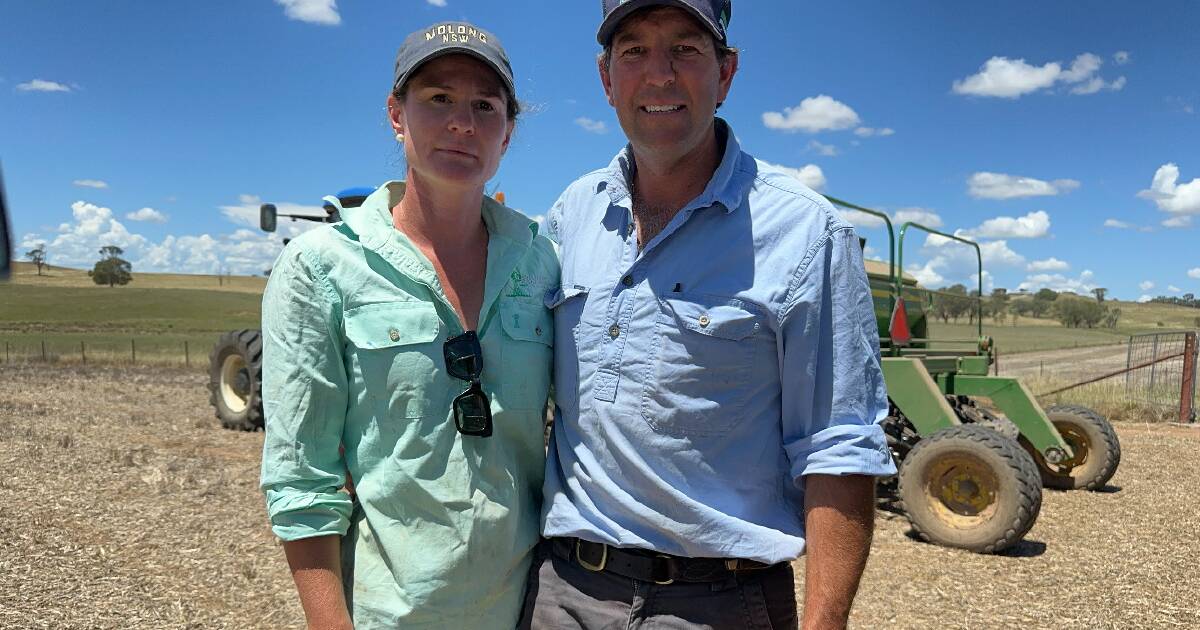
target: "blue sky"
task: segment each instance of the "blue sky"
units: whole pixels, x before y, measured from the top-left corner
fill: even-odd
[[[317,214],[321,196],[352,185],[374,185],[402,175],[402,163],[383,114],[395,51],[405,34],[438,21],[466,19],[497,33],[514,61],[519,95],[529,108],[495,182],[515,208],[540,216],[572,178],[607,163],[625,143],[614,114],[604,100],[595,69],[598,1],[370,0],[214,0],[202,3],[131,0],[115,3],[0,0],[0,153],[20,252],[45,241],[52,263],[89,268],[102,244],[124,246],[137,271],[262,273],[279,250],[279,237],[256,233],[254,218],[259,201]],[[988,288],[1107,289],[1119,299],[1200,291],[1200,258],[1194,246],[1200,199],[1200,3],[1184,0],[1125,2],[1016,1],[1000,3],[736,0],[730,30],[731,43],[742,48],[741,68],[723,112],[746,148],[761,159],[784,166],[824,193],[978,238],[985,250]],[[956,246],[916,237],[906,246],[905,263],[928,285],[966,281],[975,264]],[[882,230],[851,214],[876,256],[887,252]]]

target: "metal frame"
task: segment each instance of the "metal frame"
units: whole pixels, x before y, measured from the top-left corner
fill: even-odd
[[[910,227],[960,242],[974,248],[977,254],[978,270],[978,295],[976,296],[978,336],[982,338],[982,301],[983,297],[982,268],[982,255],[978,244],[970,240],[936,230],[915,222],[906,222],[900,228],[898,243],[898,258],[897,265],[902,271],[903,267],[904,239],[907,231]],[[901,277],[893,277],[898,295],[901,288]]]

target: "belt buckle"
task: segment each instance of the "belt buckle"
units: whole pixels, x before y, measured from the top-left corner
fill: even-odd
[[[664,585],[668,585],[672,584],[675,580],[669,577],[664,581],[652,580],[655,584]],[[656,557],[661,558],[668,562],[672,559],[668,556],[663,554],[657,554]]]
[[[584,568],[593,572],[600,572],[605,569],[607,562],[607,556],[608,546],[602,543],[598,543],[602,548],[602,554],[598,564],[593,564],[583,559],[580,552],[583,540],[576,539],[574,547],[576,561]]]

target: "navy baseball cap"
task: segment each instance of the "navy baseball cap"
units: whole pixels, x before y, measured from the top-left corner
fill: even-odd
[[[447,22],[433,25],[410,34],[401,45],[396,58],[393,92],[400,88],[422,64],[439,57],[450,54],[468,54],[484,62],[498,74],[511,96],[515,97],[513,73],[508,57],[498,39],[492,34],[471,24],[463,22]]]
[[[602,0],[603,20],[597,34],[597,40],[603,46],[607,46],[621,21],[633,12],[645,7],[656,6],[675,6],[686,10],[710,30],[721,44],[727,44],[726,30],[730,21],[732,0]]]

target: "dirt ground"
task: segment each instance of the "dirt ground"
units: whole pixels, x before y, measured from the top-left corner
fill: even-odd
[[[262,435],[221,431],[212,417],[201,373],[173,369],[0,365],[0,546],[0,628],[302,628],[302,616],[279,547],[267,527],[263,502],[256,486]],[[915,542],[903,517],[880,510],[873,552],[852,617],[852,626],[867,628],[1198,628],[1200,621],[1200,513],[1194,499],[1200,478],[1200,429],[1154,425],[1118,424],[1125,459],[1108,489],[1098,493],[1046,493],[1040,519],[1023,543],[1004,556],[980,556]]]
[[[1127,343],[1083,348],[1071,348],[999,356],[1000,374],[1004,376],[1012,376],[1024,378],[1052,376],[1068,382],[1078,381],[1125,369],[1128,349]]]

